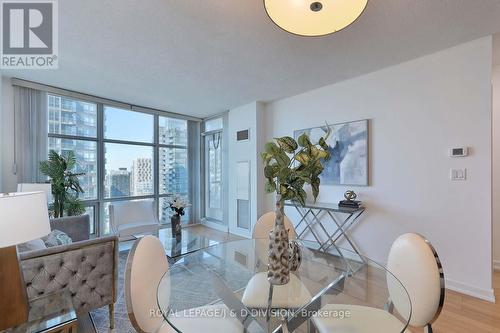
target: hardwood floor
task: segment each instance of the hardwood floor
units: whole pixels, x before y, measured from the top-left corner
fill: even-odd
[[[496,304],[481,300],[455,292],[447,290],[445,304],[442,312],[440,316],[433,326],[434,333],[500,333],[500,272],[495,272],[494,277],[494,285],[495,293],[499,298]],[[370,272],[368,271],[366,276],[361,276],[357,279],[352,280],[350,285],[346,285],[346,288],[352,287],[352,293],[347,293],[356,296],[356,287],[361,284],[371,293],[370,298],[375,299],[380,298],[381,303],[386,296],[385,289],[385,278],[377,273]],[[212,238],[221,242],[242,239],[239,237],[202,226],[194,226],[189,228],[191,232],[208,235]],[[78,330],[79,333],[93,333],[95,332],[89,323],[90,318],[84,318],[80,324]],[[415,333],[424,331],[421,329],[410,328],[409,332]],[[353,298],[346,297],[345,302],[353,302]],[[370,287],[366,288],[366,280],[370,280]],[[341,299],[336,299],[336,302],[341,302]],[[360,300],[364,295],[359,295]]]
[[[481,333],[500,332],[500,272],[494,272],[493,285],[497,299],[497,303],[492,303],[451,291],[447,291],[444,308],[439,318],[434,325],[434,333]],[[418,333],[418,330],[413,331]]]

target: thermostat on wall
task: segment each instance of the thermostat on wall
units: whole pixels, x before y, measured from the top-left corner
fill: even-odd
[[[468,147],[459,147],[455,148],[451,148],[449,152],[450,153],[450,157],[464,157],[468,155]]]

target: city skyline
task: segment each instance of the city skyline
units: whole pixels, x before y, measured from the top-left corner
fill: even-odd
[[[77,165],[74,172],[85,173],[79,180],[86,193],[80,195],[81,200],[97,200],[100,187],[98,183],[99,157],[99,148],[104,150],[103,198],[109,198],[144,196],[154,196],[155,181],[158,181],[159,194],[188,194],[188,186],[187,121],[159,116],[158,137],[158,161],[154,161],[154,115],[104,106],[103,144],[98,146],[98,113],[96,104],[48,94],[48,129],[49,133],[48,148],[63,154],[73,150],[77,159]],[[160,217],[164,223],[170,214],[164,198],[159,198]],[[159,179],[155,180],[153,168],[155,162],[159,169]],[[134,142],[134,144],[107,142],[107,139]],[[65,135],[64,139],[52,135]],[[133,130],[126,124],[134,124]],[[107,221],[107,212],[103,214]]]

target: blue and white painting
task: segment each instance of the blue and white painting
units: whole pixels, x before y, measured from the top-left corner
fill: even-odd
[[[358,121],[329,125],[332,131],[327,141],[332,159],[323,162],[324,170],[320,177],[322,185],[351,185],[368,186],[368,119]],[[313,143],[318,142],[319,138],[325,135],[327,128],[326,126],[294,131],[295,140],[303,133],[307,133]]]

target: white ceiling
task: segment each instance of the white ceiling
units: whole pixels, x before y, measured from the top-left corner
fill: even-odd
[[[355,24],[336,34],[319,38],[308,38],[291,35],[274,26],[265,13],[262,0],[67,0],[59,1],[60,19],[60,57],[59,70],[8,71],[3,74],[53,85],[126,102],[197,116],[206,116],[256,100],[267,101],[295,94],[353,77],[483,36],[500,31],[500,0],[371,0],[365,13]]]

